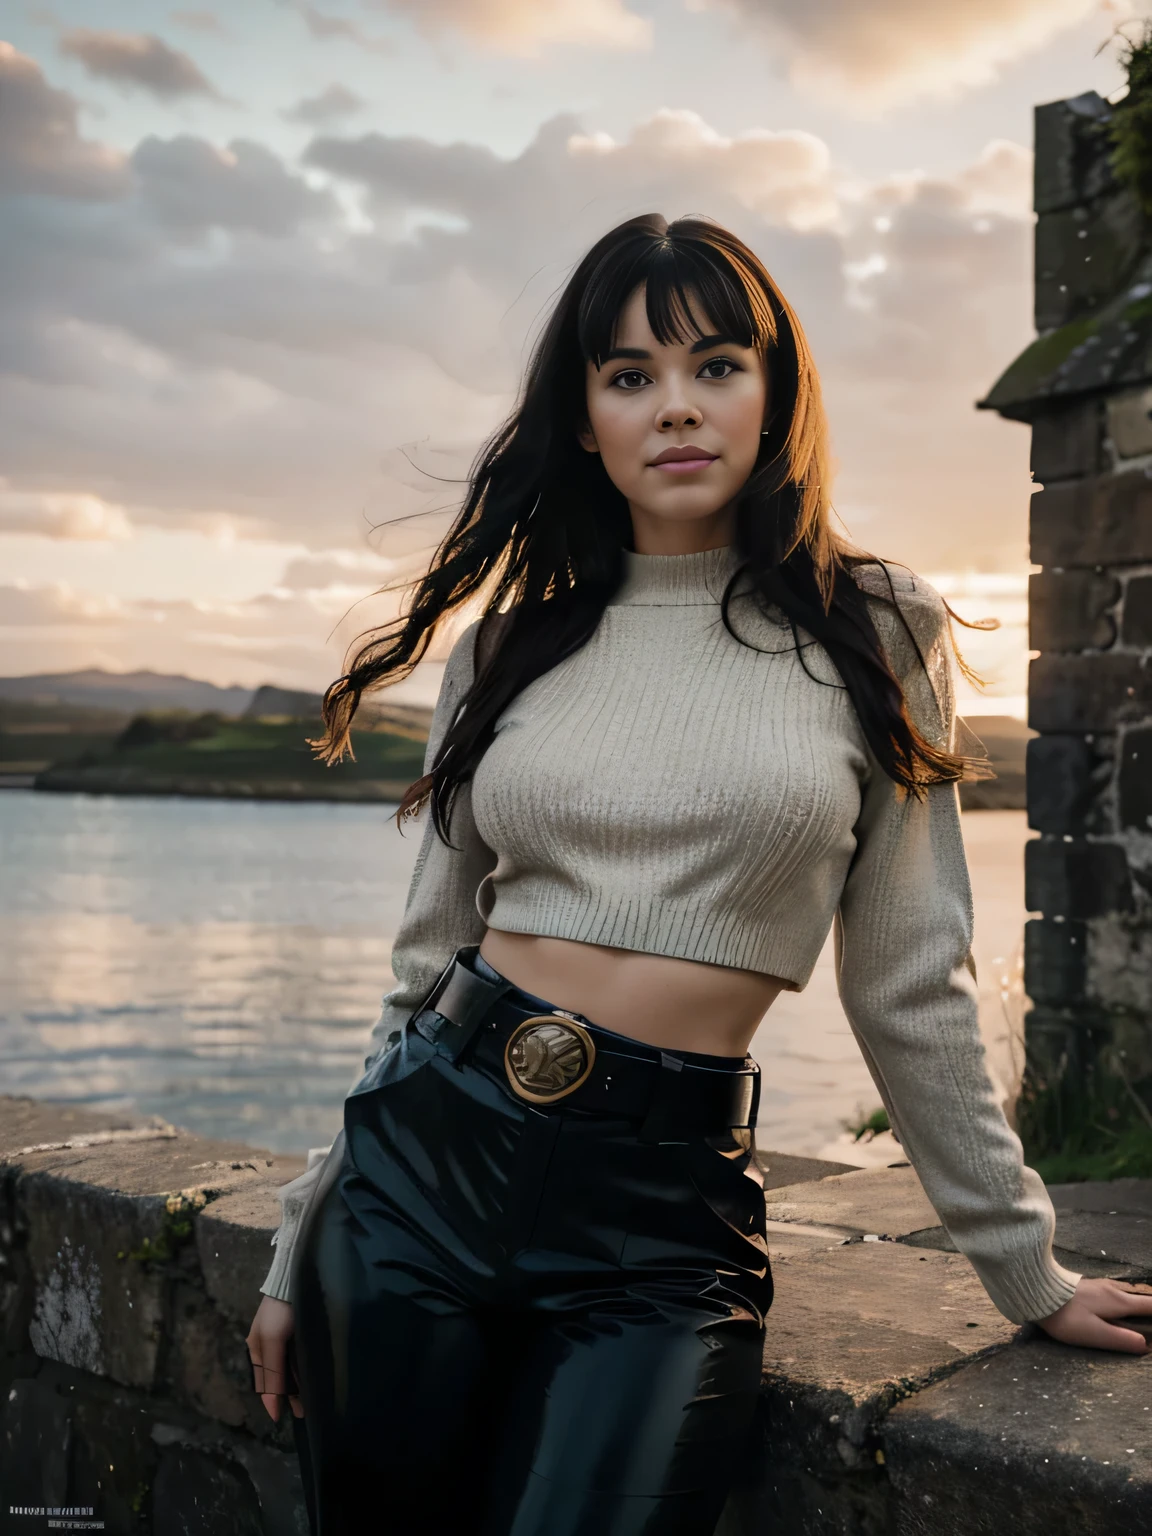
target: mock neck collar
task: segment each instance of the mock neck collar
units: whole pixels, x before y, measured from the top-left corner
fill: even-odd
[[[613,606],[647,605],[652,606],[718,604],[737,560],[733,545],[726,545],[700,552],[670,555],[650,555],[624,549],[625,580],[612,601]]]

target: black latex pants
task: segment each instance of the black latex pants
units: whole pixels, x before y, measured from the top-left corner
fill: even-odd
[[[764,1235],[764,1203],[747,1131],[656,1144],[639,1140],[636,1123],[559,1105],[537,1110],[513,1095],[502,1073],[466,1058],[455,1065],[410,1024],[367,1088],[346,1100],[343,1157],[322,1183],[302,1225],[294,1268],[295,1360],[306,1417],[294,1423],[315,1536],[712,1536],[752,1417],[760,1383],[764,1321],[773,1293]]]

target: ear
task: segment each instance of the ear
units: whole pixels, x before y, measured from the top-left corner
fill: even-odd
[[[595,435],[589,423],[585,422],[577,434],[577,439],[581,447],[590,453],[599,453],[599,448]]]

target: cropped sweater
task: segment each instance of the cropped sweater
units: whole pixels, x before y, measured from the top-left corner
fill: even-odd
[[[894,1128],[942,1222],[1004,1316],[1017,1322],[1045,1317],[1071,1298],[1079,1277],[1053,1260],[1053,1209],[1040,1177],[1027,1166],[988,1075],[978,1026],[971,895],[955,784],[933,785],[922,801],[901,791],[876,762],[831,657],[801,628],[799,652],[784,614],[761,606],[742,577],[729,608],[737,641],[722,624],[719,601],[736,556],[729,546],[685,555],[626,554],[626,577],[586,645],[525,688],[500,714],[494,740],[454,802],[449,849],[437,837],[429,812],[392,958],[395,983],[371,1032],[365,1070],[420,1004],[458,946],[481,941],[487,926],[764,972],[802,991],[832,928],[841,1002]],[[954,668],[945,605],[927,582],[900,567],[857,570],[883,646],[921,732],[939,745],[955,746]],[[286,1299],[292,1245],[327,1149],[316,1149],[304,1174],[280,1190],[283,1214],[263,1292]],[[473,675],[476,624],[462,633],[447,662],[427,747],[427,772]],[[915,644],[887,601],[889,578]]]

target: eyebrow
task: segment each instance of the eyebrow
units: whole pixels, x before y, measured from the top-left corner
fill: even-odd
[[[690,354],[696,354],[722,344],[744,347],[745,343],[734,337],[718,334],[702,337],[694,343],[690,349]],[[613,349],[604,355],[600,366],[616,359],[639,360],[651,360],[652,354],[645,349],[620,347]]]

